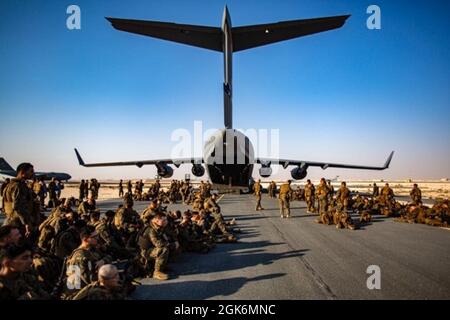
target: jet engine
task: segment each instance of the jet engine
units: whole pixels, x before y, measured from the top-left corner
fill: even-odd
[[[159,176],[164,178],[168,178],[172,177],[173,173],[173,168],[172,168],[165,163],[158,163],[157,165],[156,163],[158,177]]]
[[[205,172],[205,168],[200,164],[193,164],[191,171],[194,176],[199,177],[203,176]]]
[[[268,178],[272,174],[272,170],[270,166],[271,163],[269,162],[267,163],[261,163],[261,168],[259,169],[259,173],[261,177]]]
[[[306,177],[307,175],[307,166],[302,166],[304,167],[299,166],[291,170],[291,177],[296,180],[300,180]]]

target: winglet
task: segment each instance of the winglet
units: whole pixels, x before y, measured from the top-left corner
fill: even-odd
[[[392,151],[386,161],[383,168],[385,169],[389,168],[390,163],[393,157],[394,151]]]
[[[78,151],[75,147],[74,149],[79,163],[80,164],[78,165],[85,166],[85,164]]]

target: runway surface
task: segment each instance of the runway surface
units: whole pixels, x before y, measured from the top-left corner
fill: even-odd
[[[226,219],[235,218],[242,231],[237,244],[220,244],[208,254],[183,253],[175,263],[169,264],[174,276],[169,280],[163,282],[151,279],[144,279],[133,295],[133,299],[450,299],[450,230],[416,224],[401,223],[379,216],[375,218],[373,223],[355,231],[337,229],[333,226],[325,226],[314,223],[315,215],[307,214],[304,202],[292,202],[292,219],[280,219],[277,200],[263,196],[264,211],[256,212],[254,198],[249,195],[225,195],[219,203]],[[368,290],[366,283],[369,276],[366,272],[369,265],[378,265],[381,271],[381,290]],[[120,202],[118,199],[98,202],[101,209],[115,209]],[[140,213],[147,203],[137,201],[135,207]],[[170,205],[168,210],[188,208],[182,205]]]

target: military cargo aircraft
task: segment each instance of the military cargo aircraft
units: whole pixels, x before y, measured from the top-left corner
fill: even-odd
[[[70,175],[66,173],[54,172],[35,172],[35,177],[39,179],[50,180],[54,178],[57,180],[63,181],[67,181],[71,179]],[[8,164],[4,158],[0,158],[0,174],[5,175],[16,177],[17,176],[17,172]]]
[[[248,137],[238,130],[233,129],[232,120],[232,61],[233,53],[257,47],[339,28],[343,26],[349,15],[344,15],[309,19],[286,21],[274,23],[236,27],[232,27],[231,18],[228,10],[225,5],[221,28],[215,27],[181,24],[153,21],[122,19],[106,17],[115,29],[198,47],[222,53],[224,58],[224,81],[223,85],[224,105],[224,129],[218,131],[204,144],[203,158],[166,159],[97,163],[85,163],[76,149],[75,151],[80,165],[87,167],[120,166],[136,165],[138,167],[145,165],[155,165],[159,176],[169,179],[173,173],[173,168],[168,164],[174,164],[177,168],[182,164],[188,163],[192,164],[192,174],[198,177],[205,175],[205,166],[213,184],[234,187],[247,187],[251,183],[254,164],[261,164],[259,171],[260,175],[265,178],[269,177],[272,173],[271,165],[282,165],[285,170],[289,166],[295,166],[291,171],[292,178],[298,180],[306,178],[308,167],[361,169],[366,170],[383,170],[388,168],[392,158],[393,151],[389,156],[383,166],[369,166],[284,159],[268,159],[255,157],[253,147]]]

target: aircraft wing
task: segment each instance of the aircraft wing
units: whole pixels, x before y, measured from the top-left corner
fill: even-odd
[[[394,151],[392,151],[388,158],[383,166],[370,166],[347,164],[341,164],[326,162],[317,162],[296,160],[278,159],[270,159],[258,158],[257,163],[265,165],[275,164],[279,164],[286,168],[291,165],[299,166],[303,168],[308,167],[321,167],[322,169],[333,168],[355,169],[370,170],[384,170],[388,168],[393,157]]]
[[[115,29],[128,32],[180,43],[222,52],[222,32],[220,28],[214,27],[191,25],[179,24],[163,22],[142,20],[122,19],[107,17],[106,19],[111,22],[112,25]]]
[[[96,167],[119,166],[130,166],[134,165],[140,168],[145,165],[153,165],[172,164],[178,167],[182,164],[187,163],[195,164],[199,164],[203,163],[203,158],[191,158],[169,159],[142,160],[134,161],[111,162],[99,163],[85,163],[81,156],[76,148],[74,148],[79,164],[80,165],[86,167]]]
[[[322,32],[335,29],[342,27],[350,15],[343,15],[341,16],[336,16],[310,19],[294,20],[275,23],[238,27],[232,28],[233,50],[235,52],[252,48],[269,44]]]

